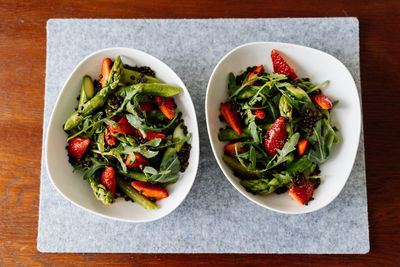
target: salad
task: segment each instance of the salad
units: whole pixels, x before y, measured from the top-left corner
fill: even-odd
[[[155,201],[168,197],[167,185],[176,182],[179,178],[179,172],[184,172],[187,167],[190,154],[191,146],[188,142],[192,135],[188,132],[183,119],[172,97],[183,90],[178,87],[161,83],[155,76],[155,72],[149,67],[135,67],[124,65],[119,57],[113,62],[110,58],[106,58],[102,61],[100,80],[93,80],[87,75],[83,76],[81,89],[76,110],[67,120],[64,125],[64,130],[68,135],[68,151],[69,161],[76,171],[81,171],[97,199],[106,205],[114,204],[117,197],[123,197],[127,200],[132,200],[147,209],[157,209]]]
[[[220,120],[225,121],[228,125],[225,129],[221,128],[218,134],[219,141],[230,142],[224,146],[223,160],[233,171],[236,176],[241,179],[240,183],[250,193],[264,195],[274,192],[279,194],[288,191],[291,198],[306,206],[312,199],[314,191],[321,182],[319,165],[327,161],[330,155],[333,144],[337,144],[339,140],[337,133],[338,129],[332,125],[330,113],[338,101],[332,102],[321,90],[329,81],[316,85],[307,78],[299,78],[295,72],[276,50],[272,50],[271,55],[273,66],[273,73],[267,73],[263,65],[251,67],[236,76],[231,72],[228,77],[228,97],[225,102],[220,105]]]

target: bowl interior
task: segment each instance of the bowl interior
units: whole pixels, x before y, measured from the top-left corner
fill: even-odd
[[[261,42],[242,45],[228,53],[216,66],[208,84],[206,99],[206,115],[209,137],[215,157],[222,171],[235,188],[250,200],[266,208],[285,213],[305,213],[317,210],[327,205],[339,194],[347,180],[353,166],[359,142],[361,119],[360,102],[356,86],[351,75],[345,66],[338,60],[332,56],[321,51],[306,47],[291,44],[268,42]],[[229,72],[237,74],[249,67],[263,64],[267,73],[273,71],[270,55],[272,49],[277,49],[284,58],[300,77],[309,77],[313,83],[318,84],[327,80],[331,81],[322,90],[331,100],[340,100],[332,112],[332,121],[339,129],[340,143],[333,146],[331,155],[327,162],[321,165],[321,173],[324,177],[319,188],[314,193],[314,200],[309,202],[308,206],[302,206],[298,202],[291,200],[288,194],[262,196],[249,193],[240,185],[240,180],[234,176],[232,170],[222,161],[223,147],[227,142],[220,142],[217,135],[220,128],[226,126],[218,119],[220,103],[226,101],[227,95],[227,79]]]
[[[180,78],[164,63],[152,56],[138,50],[126,48],[111,48],[96,52],[86,58],[77,66],[68,79],[58,97],[49,125],[46,144],[46,157],[48,173],[54,185],[62,195],[75,204],[94,213],[115,219],[134,222],[142,222],[156,220],[172,212],[184,199],[190,190],[196,175],[199,157],[199,142],[197,122],[194,107],[189,93]],[[126,201],[122,199],[117,199],[115,204],[107,206],[96,200],[87,181],[83,180],[81,173],[73,173],[73,168],[69,163],[66,149],[67,141],[67,135],[63,130],[63,124],[73,111],[77,104],[76,98],[79,94],[83,75],[88,74],[94,79],[99,76],[102,59],[108,57],[114,59],[120,54],[124,64],[144,66],[148,66],[155,70],[157,76],[162,82],[182,87],[184,92],[174,97],[179,109],[182,113],[189,132],[193,134],[191,141],[192,149],[189,162],[189,166],[181,176],[177,183],[168,186],[169,197],[157,202],[159,209],[155,210],[145,210],[139,204]]]

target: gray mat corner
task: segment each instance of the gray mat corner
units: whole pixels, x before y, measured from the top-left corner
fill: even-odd
[[[224,177],[213,157],[207,134],[204,110],[204,100],[207,83],[213,69],[221,57],[240,44],[257,41],[275,41],[299,44],[319,49],[333,55],[343,62],[350,71],[360,91],[358,19],[354,18],[298,18],[294,19],[226,19],[204,20],[114,20],[52,19],[47,22],[47,61],[44,118],[44,140],[54,102],[67,77],[82,58],[99,49],[118,46],[135,48],[151,54],[165,62],[182,78],[192,97],[196,109],[201,139],[201,154],[198,174],[192,189],[185,201],[171,214],[156,222],[137,224],[113,221],[87,212],[70,203],[59,194],[50,182],[43,157],[42,162],[39,219],[37,246],[40,252],[96,252],[195,253],[367,253],[369,249],[369,238],[363,138],[361,140],[355,164],[347,184],[336,200],[321,210],[306,215],[284,215],[267,210],[252,203],[234,189]]]

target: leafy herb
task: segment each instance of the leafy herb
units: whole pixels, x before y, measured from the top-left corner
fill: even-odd
[[[154,183],[172,183],[176,182],[179,177],[179,171],[181,167],[179,159],[177,154],[176,151],[172,150],[167,150],[168,154],[164,155],[164,157],[162,161],[160,166],[160,170],[158,171],[152,168],[146,168],[146,173],[151,175],[148,180],[149,182]]]

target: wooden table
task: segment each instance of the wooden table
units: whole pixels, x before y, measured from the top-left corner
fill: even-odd
[[[0,204],[0,266],[21,265],[94,265],[119,264],[202,265],[216,264],[225,265],[248,264],[262,264],[285,265],[290,264],[324,265],[351,264],[396,265],[400,265],[400,174],[399,170],[400,160],[400,120],[397,116],[399,111],[400,93],[399,75],[400,69],[400,1],[340,1],[330,4],[326,1],[294,1],[284,0],[271,2],[241,1],[182,1],[178,4],[168,0],[128,1],[73,1],[0,1],[0,56],[3,60],[0,75],[1,93],[0,110],[2,114],[0,118]],[[354,16],[360,19],[361,80],[366,152],[366,160],[371,252],[366,255],[227,255],[203,254],[188,255],[176,254],[163,255],[157,254],[41,254],[36,249],[39,195],[44,88],[46,53],[46,21],[50,18],[238,18],[302,17],[307,16],[315,17],[336,16]]]

